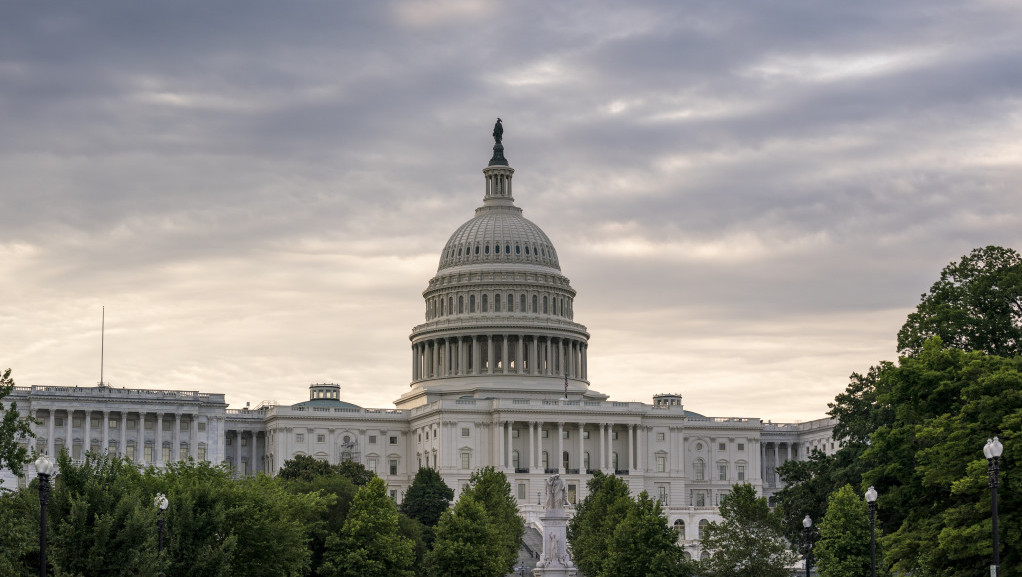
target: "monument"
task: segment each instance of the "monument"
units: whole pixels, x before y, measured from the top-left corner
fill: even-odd
[[[546,483],[547,492],[544,511],[540,518],[544,526],[543,551],[534,571],[534,575],[538,577],[573,577],[577,576],[577,570],[572,563],[567,549],[566,534],[566,526],[569,517],[564,508],[567,500],[564,481],[555,473]]]

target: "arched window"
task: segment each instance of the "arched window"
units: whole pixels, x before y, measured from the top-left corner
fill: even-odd
[[[705,518],[699,521],[699,539],[705,539],[706,535],[706,530],[709,523]]]
[[[694,475],[696,480],[701,481],[705,480],[705,462],[701,459],[696,459],[693,467]]]
[[[506,245],[505,246],[505,254],[507,254],[509,255],[511,251],[510,245],[508,244]]]
[[[489,245],[486,245],[484,248],[484,252],[485,254],[489,254],[490,250]]]
[[[481,306],[481,311],[479,312],[487,312],[488,310],[488,297],[487,293],[482,295]]]
[[[469,304],[469,312],[474,314],[476,306],[476,302],[475,295],[470,295]]]
[[[439,302],[440,306],[439,314],[442,316],[444,315],[444,306],[445,304],[443,299],[441,298]]]
[[[478,255],[480,250],[478,245],[476,245],[474,251],[475,255]]]
[[[530,249],[528,245],[526,245],[525,248],[525,253],[527,256],[530,255]]]
[[[515,254],[521,254],[521,247],[520,245],[516,245],[515,248]]]
[[[679,540],[683,540],[685,537],[685,525],[684,520],[678,519],[673,522],[673,527]]]
[[[464,298],[463,296],[459,296],[458,303],[458,312],[459,314],[464,313]]]
[[[538,299],[537,295],[532,295],[532,312],[534,313],[538,313]]]
[[[497,294],[494,298],[494,312],[501,312],[501,299],[499,294]]]
[[[527,299],[525,294],[524,293],[520,295],[520,306],[519,308],[520,312],[527,312],[527,306],[526,308]]]
[[[453,306],[453,297],[448,297],[448,305],[447,310],[448,308],[448,314],[453,314],[454,309]]]
[[[544,295],[543,300],[543,314],[548,314],[548,297]]]
[[[512,461],[513,467],[517,470],[520,465],[520,455],[518,450],[512,450]]]
[[[509,293],[510,294],[507,294],[506,302],[507,306],[507,312],[513,312],[513,301],[514,303],[513,295]]]
[[[542,454],[542,462],[544,470],[548,470],[549,468],[549,454],[547,451],[543,451]]]

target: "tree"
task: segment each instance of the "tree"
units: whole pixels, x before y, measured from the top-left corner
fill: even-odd
[[[619,477],[595,471],[587,484],[588,494],[577,507],[575,515],[569,520],[567,528],[567,539],[571,547],[571,553],[573,561],[583,574],[595,577],[602,574],[607,555],[615,529],[624,521],[632,505],[628,487]]]
[[[506,554],[501,533],[483,507],[471,494],[463,493],[451,511],[444,512],[438,524],[433,549],[425,556],[426,572],[430,577],[498,577],[507,573],[504,558]]]
[[[0,575],[16,577],[29,577],[38,574],[39,532],[40,511],[38,493],[38,481],[33,481],[28,488],[16,491],[0,491]]]
[[[361,464],[354,461],[345,460],[334,466],[335,470],[341,475],[349,479],[355,486],[360,487],[364,486],[377,476]]]
[[[440,475],[434,470],[430,468],[422,468],[417,471],[415,478],[405,494],[400,510],[404,514],[417,521],[423,526],[424,538],[427,545],[432,546],[435,528],[443,512],[447,511],[454,496],[453,489],[447,486]]]
[[[658,501],[651,499],[644,490],[629,508],[624,520],[614,529],[606,555],[607,559],[601,572],[595,577],[681,577],[691,575],[693,567],[685,560],[683,551],[677,544],[677,535],[669,526]]]
[[[327,537],[340,532],[346,519],[357,488],[348,478],[338,475],[332,469],[329,474],[318,476],[308,481],[300,479],[283,482],[285,488],[292,493],[301,494],[319,494],[326,508],[309,511],[310,515],[302,521],[308,539],[311,552],[311,576],[319,577],[325,551]]]
[[[340,534],[327,538],[327,548],[321,574],[332,577],[413,577],[411,567],[415,557],[412,540],[400,534],[398,512],[396,506],[387,494],[386,485],[382,479],[374,478],[358,490]]]
[[[720,506],[721,521],[708,523],[703,533],[702,546],[711,556],[699,562],[699,573],[708,577],[790,577],[789,567],[798,560],[798,556],[789,549],[789,544],[784,537],[780,518],[771,512],[765,498],[757,497],[755,490],[750,484],[734,485],[729,494],[722,498]]]
[[[8,468],[15,476],[20,476],[23,471],[23,467],[28,461],[28,452],[26,446],[17,441],[34,437],[31,427],[30,419],[22,418],[17,408],[17,402],[12,402],[6,410],[2,400],[10,394],[15,385],[11,375],[11,369],[7,368],[0,376],[0,469]]]
[[[861,577],[871,573],[870,528],[868,514],[868,507],[863,497],[856,493],[852,486],[846,484],[830,496],[826,512],[819,525],[820,538],[814,548],[820,573],[829,577]]]
[[[1003,356],[1014,356],[1022,354],[1022,257],[1014,250],[996,246],[976,249],[944,268],[938,281],[931,286],[929,293],[923,294],[916,311],[910,314],[898,335],[898,352],[913,355],[920,351],[928,338],[939,336],[946,346],[969,351],[976,350]]]
[[[467,494],[483,507],[498,533],[501,547],[500,563],[505,572],[511,572],[517,559],[521,540],[524,534],[524,520],[518,513],[517,502],[511,492],[511,486],[504,473],[495,470],[491,465],[471,473],[469,485],[461,497]]]
[[[276,476],[285,480],[296,480],[311,481],[317,477],[333,475],[339,473],[336,469],[330,466],[328,461],[304,455],[297,455],[293,458],[285,461]]]

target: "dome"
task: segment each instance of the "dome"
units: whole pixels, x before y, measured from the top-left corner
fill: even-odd
[[[513,206],[484,206],[477,209],[476,216],[463,224],[451,235],[441,254],[438,271],[452,267],[470,264],[486,264],[491,263],[537,265],[560,270],[556,252],[549,238],[539,227],[521,215],[521,209]]]

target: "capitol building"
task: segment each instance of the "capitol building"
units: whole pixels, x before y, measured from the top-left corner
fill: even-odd
[[[681,394],[657,394],[648,402],[618,402],[590,387],[587,328],[574,318],[575,289],[562,271],[555,247],[544,230],[526,218],[514,198],[513,169],[505,159],[499,122],[492,157],[483,171],[483,200],[473,216],[454,231],[440,252],[438,269],[423,291],[425,318],[410,331],[410,387],[390,408],[363,408],[344,401],[340,384],[312,384],[307,401],[288,406],[266,403],[253,408],[229,409],[222,394],[211,392],[63,386],[17,386],[8,400],[36,419],[34,449],[52,456],[66,449],[75,460],[86,451],[110,451],[143,465],[158,466],[188,458],[228,464],[240,476],[276,473],[287,460],[302,454],[336,463],[347,460],[361,463],[386,481],[392,498],[399,502],[420,467],[434,467],[458,496],[475,469],[491,465],[507,475],[525,521],[540,528],[540,502],[547,477],[559,472],[571,503],[585,497],[586,484],[594,470],[619,475],[635,494],[643,490],[660,501],[689,556],[699,558],[699,527],[719,518],[716,505],[735,483],[750,483],[768,499],[781,485],[774,470],[787,460],[804,459],[813,451],[835,452],[831,419],[785,424],[749,417],[708,417],[685,409]],[[4,486],[23,484],[34,475],[31,465],[20,480],[1,470]]]

